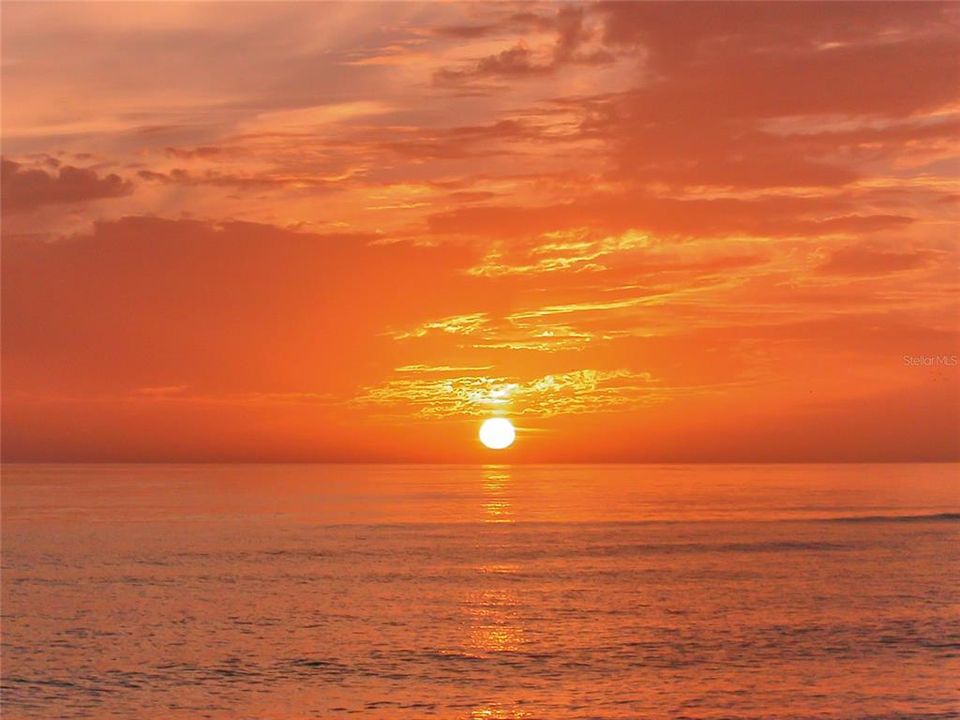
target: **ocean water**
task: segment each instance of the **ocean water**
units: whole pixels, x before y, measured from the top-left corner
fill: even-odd
[[[541,466],[107,465],[4,466],[2,493],[2,698],[4,718],[398,718],[960,718],[960,467],[925,465]]]

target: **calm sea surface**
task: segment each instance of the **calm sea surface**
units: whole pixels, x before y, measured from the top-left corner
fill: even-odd
[[[2,644],[3,718],[335,718],[354,714],[375,718],[957,718],[960,706],[960,467],[944,465],[441,467],[284,465],[63,465],[3,467]]]

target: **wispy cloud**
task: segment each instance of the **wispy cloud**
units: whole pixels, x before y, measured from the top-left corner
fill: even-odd
[[[467,270],[472,275],[491,277],[510,275],[531,275],[550,272],[572,271],[577,272],[606,270],[601,260],[612,255],[616,256],[649,246],[650,237],[643,233],[628,231],[618,236],[593,238],[590,228],[575,228],[543,234],[540,243],[532,246],[525,255],[512,261],[501,247],[492,249],[480,264]]]
[[[377,406],[388,412],[404,414],[412,412],[426,418],[487,415],[497,411],[536,417],[602,412],[640,406],[662,401],[664,397],[655,379],[648,373],[640,373],[623,369],[609,370],[586,369],[568,372],[549,374],[527,380],[516,378],[475,375],[438,379],[411,380],[395,379],[365,388],[354,400],[355,404]]]
[[[414,364],[395,367],[396,372],[407,373],[436,374],[459,373],[474,371],[485,371],[493,369],[493,366],[451,366],[441,365],[437,366],[421,364]]]
[[[434,321],[424,323],[410,330],[402,331],[392,331],[388,334],[398,340],[427,336],[428,333],[439,332],[455,335],[472,335],[486,326],[489,321],[487,313],[482,312],[451,316]]]

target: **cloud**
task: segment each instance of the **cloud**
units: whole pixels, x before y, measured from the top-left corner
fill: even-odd
[[[649,53],[650,62],[659,74],[680,68],[699,66],[716,58],[736,54],[750,55],[764,53],[801,56],[808,53],[872,43],[894,43],[912,40],[918,35],[943,37],[950,35],[955,24],[950,3],[940,2],[907,5],[887,4],[868,14],[855,3],[832,3],[821,8],[813,8],[800,3],[732,6],[724,3],[710,3],[673,7],[665,5],[610,2],[602,2],[595,7],[604,18],[604,40],[608,45],[641,47]]]
[[[493,249],[480,264],[467,271],[473,275],[494,277],[505,275],[529,275],[549,272],[578,271],[599,271],[607,268],[598,261],[610,256],[621,258],[625,254],[647,246],[650,240],[646,235],[629,231],[618,236],[593,238],[587,227],[545,234],[543,242],[528,249],[525,263],[509,262],[501,249]]]
[[[422,337],[432,332],[440,332],[453,335],[471,335],[487,325],[488,321],[487,313],[482,312],[451,316],[434,321],[426,322],[411,330],[405,331],[394,331],[389,334],[397,340],[402,340],[410,338]]]
[[[458,25],[441,26],[433,29],[433,33],[438,36],[463,40],[468,39],[475,39],[487,37],[501,30],[501,25],[494,23],[488,24]]]
[[[221,155],[225,152],[224,148],[216,146],[201,146],[192,148],[185,148],[167,147],[165,150],[166,154],[177,159],[195,159],[199,158],[203,159],[217,157]]]
[[[574,227],[590,226],[600,231],[619,233],[632,229],[641,233],[711,237],[746,235],[776,237],[815,236],[833,233],[873,232],[907,226],[915,219],[905,215],[849,213],[857,205],[849,199],[837,196],[794,197],[770,194],[754,198],[691,198],[659,197],[638,191],[630,194],[593,193],[569,203],[549,206],[506,206],[464,207],[431,215],[428,219],[429,228],[436,234],[482,234],[518,237],[561,231]]]
[[[471,371],[484,371],[493,369],[493,366],[457,366],[414,364],[402,366],[395,368],[395,372],[408,373],[438,374],[457,373]]]
[[[875,172],[877,156],[896,157],[931,132],[916,116],[952,107],[955,116],[960,69],[955,59],[960,51],[960,37],[949,4],[931,3],[889,6],[869,18],[855,5],[835,3],[814,14],[801,5],[782,4],[728,7],[714,3],[699,3],[686,7],[652,3],[602,3],[590,12],[602,18],[604,47],[611,52],[633,52],[639,66],[623,91],[581,98],[582,132],[605,142],[619,180],[637,183],[663,183],[678,187],[711,185],[733,187],[838,187]],[[853,128],[845,133],[809,133],[823,117],[844,120]],[[770,132],[770,121],[789,117],[795,121],[793,132]],[[873,128],[871,123],[896,121],[892,130]],[[949,121],[932,131],[947,140]],[[577,24],[571,20],[571,38],[577,38]]]
[[[357,101],[325,104],[271,111],[258,114],[240,126],[242,132],[255,132],[266,130],[273,132],[298,132],[318,130],[330,125],[371,118],[393,112],[397,109],[389,103],[377,100]]]
[[[614,62],[613,54],[599,47],[586,48],[599,33],[599,29],[587,25],[585,10],[581,7],[563,5],[552,18],[529,13],[510,15],[490,24],[467,26],[450,26],[437,28],[437,35],[468,40],[504,35],[509,32],[553,32],[556,41],[549,51],[536,52],[531,49],[526,39],[519,39],[512,46],[453,67],[442,67],[434,72],[434,83],[443,86],[455,86],[493,79],[521,79],[553,74],[564,65],[602,65]]]
[[[20,213],[33,211],[41,206],[78,203],[107,198],[119,197],[130,194],[134,185],[115,174],[100,175],[94,170],[65,165],[58,168],[55,175],[40,169],[26,169],[19,163],[3,158],[2,165],[3,209],[5,213]]]
[[[882,275],[925,267],[941,254],[928,250],[899,252],[859,245],[840,248],[831,252],[827,260],[817,268],[817,272],[829,275]]]
[[[438,418],[488,415],[492,411],[498,410],[521,416],[542,417],[621,410],[662,401],[663,397],[657,388],[657,381],[647,373],[638,373],[623,369],[611,370],[587,369],[550,374],[524,381],[516,378],[481,376],[462,376],[449,378],[416,380],[394,379],[378,385],[368,387],[353,401],[358,404],[380,406],[389,411],[405,413],[412,411],[426,418]]]
[[[481,58],[468,67],[460,68],[442,68],[433,75],[436,84],[454,84],[469,80],[495,78],[527,77],[546,74],[552,72],[553,64],[540,64],[535,61],[533,52],[525,45],[521,43],[492,55]]]
[[[505,14],[499,14],[499,8],[494,5],[488,5],[484,10],[494,9],[498,15],[489,22],[474,24],[442,25],[434,28],[432,32],[437,36],[462,40],[483,38],[519,32],[547,32],[553,30],[557,24],[557,19],[555,15],[532,12],[512,12]]]
[[[405,243],[376,244],[380,236],[368,233],[320,233],[298,232],[264,224],[131,217],[95,224],[90,232],[46,243],[27,237],[4,237],[3,279],[4,389],[45,394],[105,392],[114,395],[132,387],[190,386],[198,396],[256,391],[283,366],[281,386],[274,391],[351,393],[362,368],[375,372],[377,362],[398,364],[390,354],[395,342],[383,334],[388,327],[415,325],[460,283],[456,270],[470,265],[474,255],[456,247],[420,247]]]
[[[495,244],[481,262],[467,271],[471,275],[485,277],[525,276],[529,277],[551,273],[603,273],[604,281],[614,276],[636,280],[638,274],[649,276],[656,274],[686,272],[688,282],[697,271],[707,274],[725,270],[743,269],[763,263],[768,259],[753,249],[748,253],[737,254],[733,246],[719,256],[698,246],[696,255],[691,257],[691,250],[684,254],[680,246],[632,229],[616,235],[606,235],[587,228],[573,228],[569,230],[545,233],[532,240]]]
[[[284,188],[298,190],[309,188],[315,190],[332,190],[345,179],[341,176],[331,175],[324,176],[314,173],[255,172],[247,174],[210,169],[197,172],[182,168],[174,168],[167,172],[161,172],[150,170],[140,170],[137,174],[141,180],[169,185],[200,186],[207,186],[254,190],[279,189]]]
[[[509,149],[507,144],[516,144],[524,141],[539,142],[544,140],[544,129],[522,119],[505,119],[484,125],[466,125],[441,128],[396,128],[386,139],[379,132],[369,141],[357,139],[369,146],[390,151],[420,162],[429,159],[448,160],[462,158],[478,158],[512,154],[517,151]]]

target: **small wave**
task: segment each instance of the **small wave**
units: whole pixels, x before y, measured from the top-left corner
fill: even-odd
[[[934,513],[932,514],[887,515],[848,516],[825,519],[828,522],[857,523],[926,522],[955,522],[960,521],[960,513]]]
[[[691,554],[704,553],[751,553],[804,551],[833,551],[850,549],[847,545],[828,542],[798,541],[762,541],[758,542],[733,542],[657,543],[602,545],[591,548],[592,554],[611,556]]]

